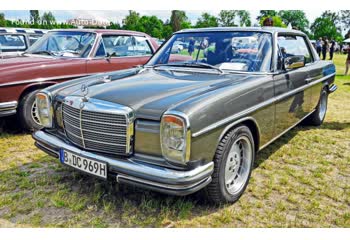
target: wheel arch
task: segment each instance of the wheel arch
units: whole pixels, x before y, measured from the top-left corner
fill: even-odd
[[[18,102],[21,102],[23,97],[29,93],[36,90],[41,89],[48,87],[57,83],[58,82],[49,81],[51,82],[34,83],[27,86],[23,89],[18,99]]]
[[[243,125],[247,126],[250,130],[253,136],[254,143],[255,147],[255,151],[257,151],[259,150],[260,142],[260,129],[258,124],[256,120],[252,117],[244,117],[231,123],[225,127],[220,136],[218,140],[218,144],[227,133],[238,125]]]

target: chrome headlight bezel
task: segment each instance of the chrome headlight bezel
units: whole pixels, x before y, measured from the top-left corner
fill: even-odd
[[[36,99],[35,99],[37,107],[37,112],[40,120],[40,124],[44,127],[48,128],[52,128],[53,126],[53,114],[52,97],[50,93],[46,91],[40,91],[40,92],[36,94]]]
[[[183,165],[186,165],[190,159],[191,141],[191,133],[189,120],[186,114],[176,111],[169,111],[164,113],[161,120],[160,129],[160,139],[162,154],[165,159],[170,162]],[[182,141],[183,145],[181,149],[176,149],[173,147],[169,146],[169,136],[178,141]],[[172,135],[169,131],[170,128],[175,131],[181,132],[181,138]],[[180,129],[174,130],[174,124],[178,128],[182,128]]]

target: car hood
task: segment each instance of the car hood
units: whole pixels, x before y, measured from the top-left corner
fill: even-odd
[[[241,74],[218,74],[199,72],[160,71],[151,69],[145,69],[138,73],[135,72],[127,74],[123,77],[118,76],[115,81],[112,73],[109,77],[113,80],[109,82],[91,80],[90,76],[86,81],[63,87],[56,92],[59,97],[63,98],[68,95],[73,96],[82,96],[81,87],[84,84],[89,87],[87,97],[119,104],[130,107],[135,111],[136,117],[156,120],[160,120],[163,113],[167,110],[176,106],[193,97],[221,88],[238,84],[248,78],[254,77],[253,75]]]
[[[42,71],[39,69],[50,69],[55,67],[58,65],[71,65],[72,61],[73,62],[79,61],[77,59],[61,58],[57,58],[48,56],[32,55],[20,55],[22,56],[0,58],[0,84],[10,83],[15,81],[24,80],[34,79],[48,77],[52,77],[51,72],[46,71]]]

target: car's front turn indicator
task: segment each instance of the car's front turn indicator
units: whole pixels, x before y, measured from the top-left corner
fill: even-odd
[[[189,125],[187,118],[183,116],[179,116],[175,115],[166,114],[162,117],[160,129],[161,147],[163,156],[169,161],[182,164],[186,164],[189,160],[190,154],[190,146],[191,136],[190,132]]]
[[[53,110],[51,100],[51,96],[48,94],[43,92],[39,92],[41,93],[36,94],[36,99],[37,111],[40,121],[41,125],[45,127],[51,128],[52,126],[53,114]]]

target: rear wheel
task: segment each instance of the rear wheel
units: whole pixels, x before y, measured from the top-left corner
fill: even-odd
[[[316,126],[320,126],[323,122],[325,118],[327,110],[328,100],[328,92],[326,88],[322,89],[318,105],[317,105],[316,109],[307,119],[307,124],[313,125]]]
[[[31,92],[30,92],[25,95],[20,102],[18,110],[19,110],[18,114],[20,123],[23,129],[25,129],[31,131],[37,130],[41,128],[40,121],[39,116],[38,118],[37,108],[35,100],[36,93],[37,93],[41,90],[36,90]]]
[[[228,133],[225,136],[220,142],[214,158],[214,171],[212,175],[212,182],[207,186],[207,191],[209,199],[216,203],[232,203],[238,200],[245,190],[248,184],[255,158],[255,148],[252,134],[248,127],[244,125],[241,125],[232,130]]]

